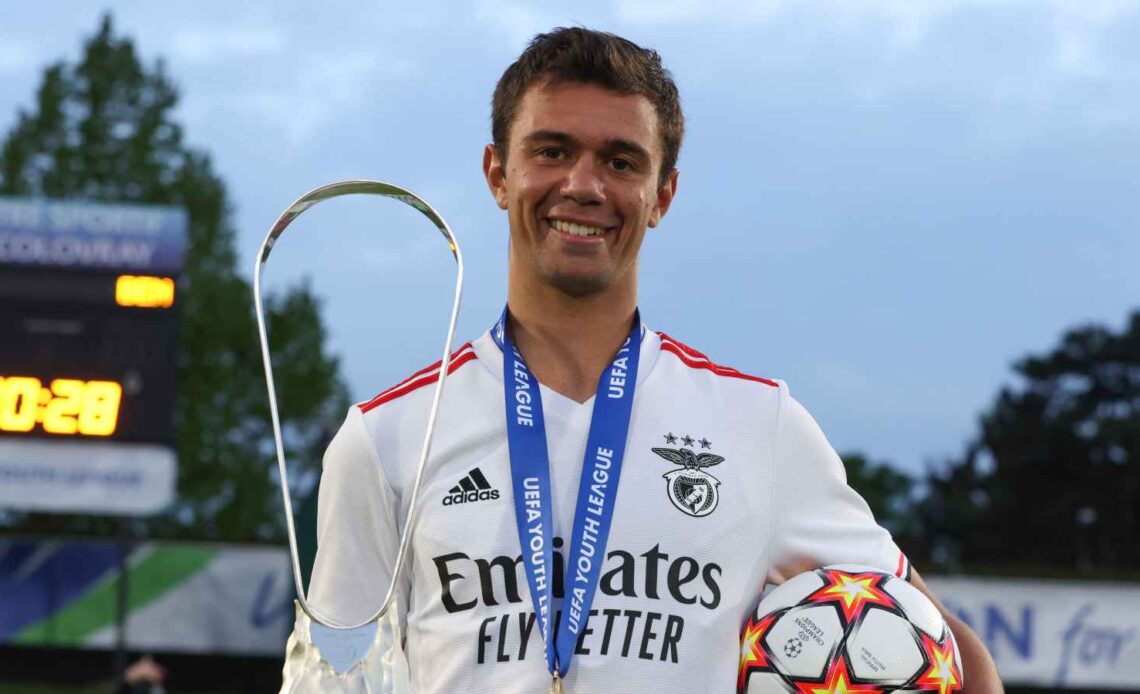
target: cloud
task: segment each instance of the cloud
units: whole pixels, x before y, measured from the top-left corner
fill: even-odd
[[[1140,76],[1133,63],[1127,67],[1109,56],[1101,37],[1126,20],[1140,18],[1140,5],[1112,0],[1087,0],[1086,2],[1056,5],[1053,12],[1056,36],[1053,66],[1060,74],[1081,78],[1104,79],[1129,78],[1134,81]]]
[[[678,0],[671,2],[656,0],[614,0],[614,12],[621,21],[636,25],[683,25],[696,23],[731,26],[759,26],[779,20],[795,20],[808,35],[822,29],[837,30],[842,34],[878,34],[892,48],[917,49],[947,18],[989,12],[1008,12],[1028,18],[1044,14],[1052,19],[1056,29],[1058,68],[1079,72],[1101,67],[1095,58],[1097,36],[1128,16],[1140,14],[1140,4],[1127,0],[1083,0],[1079,2],[1056,0],[883,0],[805,5],[779,0],[760,2],[740,2],[736,0]],[[1013,35],[1022,27],[1013,24],[1009,30]]]
[[[687,50],[696,36],[721,35],[723,41],[700,54],[704,70],[719,70],[731,58],[753,63],[740,77],[796,74],[800,82],[792,97],[826,86],[815,98],[836,99],[837,88],[868,112],[873,108],[921,110],[929,117],[944,117],[951,126],[972,129],[982,146],[1040,142],[1062,130],[1134,129],[1140,111],[1140,50],[1135,38],[1140,27],[1140,3],[1124,0],[922,0],[883,0],[821,4],[774,2],[748,3],[714,0],[665,3],[649,0],[614,0],[615,13],[632,26],[671,38]]]
[[[743,23],[753,24],[762,23],[782,12],[785,6],[784,0],[769,0],[762,2],[735,3],[722,0],[677,0],[673,2],[662,2],[658,0],[618,0],[614,5],[614,12],[620,21],[630,24],[686,24],[703,21],[714,23]]]
[[[166,51],[174,59],[189,63],[202,63],[221,62],[239,58],[280,53],[284,51],[287,42],[285,33],[278,27],[257,25],[220,27],[214,26],[185,27],[175,33]]]
[[[414,74],[414,64],[407,58],[382,56],[377,50],[361,50],[349,52],[339,50],[334,52],[321,52],[295,56],[301,65],[294,70],[286,69],[279,74],[296,75],[289,83],[257,88],[235,95],[224,95],[227,106],[243,111],[254,118],[283,129],[289,145],[297,145],[306,141],[327,125],[354,109],[368,97],[369,86],[382,79],[402,79]]]
[[[35,64],[35,54],[31,43],[26,40],[6,36],[0,39],[0,72],[12,72],[27,71],[33,68]]]
[[[912,50],[920,44],[938,20],[970,2],[947,0],[928,0],[920,2],[905,0],[879,0],[875,2],[834,3],[811,5],[792,3],[785,0],[767,0],[760,2],[740,2],[736,0],[681,0],[666,3],[658,0],[615,0],[615,13],[620,20],[635,26],[691,26],[697,23],[728,28],[759,27],[778,23],[802,27],[804,37],[822,33],[865,37],[869,33],[877,35],[875,41],[890,48]]]
[[[476,20],[485,25],[496,29],[503,34],[510,45],[521,48],[537,33],[547,31],[559,24],[552,17],[537,10],[535,6],[516,0],[480,0],[475,11]],[[565,21],[560,24],[571,23]]]
[[[657,0],[618,0],[615,6],[615,11],[619,20],[633,24],[671,24],[691,21],[701,18],[707,11],[708,5],[697,0],[677,0],[673,2],[661,2]]]

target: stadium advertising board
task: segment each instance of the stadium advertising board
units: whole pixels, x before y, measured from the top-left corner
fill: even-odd
[[[1097,688],[1140,691],[1140,585],[1087,582],[932,577],[927,579],[946,604],[975,628],[992,652],[1005,683],[1052,690]],[[128,648],[137,651],[161,651],[283,657],[286,636],[293,623],[291,574],[285,549],[163,543],[146,543],[135,548],[129,559],[130,612],[127,620]],[[0,545],[0,644],[9,646],[66,647],[111,649],[114,642],[114,607],[118,549],[113,544],[10,541]]]
[[[972,626],[986,643],[1005,682],[1059,690],[1067,688],[1092,688],[1140,690],[1140,585],[1086,582],[1030,580],[990,580],[934,577],[927,581],[946,606]]]
[[[179,208],[150,205],[133,205],[62,201],[34,198],[0,198],[0,265],[19,266],[30,268],[125,271],[134,271],[157,275],[175,275],[180,272],[186,249],[186,213]]]
[[[132,651],[284,656],[285,639],[293,623],[292,580],[286,551],[278,548],[195,544],[147,543],[135,546],[127,559],[129,610],[126,620],[127,647]],[[113,650],[116,636],[115,607],[120,549],[114,543],[68,543],[15,540],[0,544],[0,645]]]
[[[130,515],[152,513],[170,504],[176,471],[173,424],[178,315],[177,279],[186,251],[187,218],[183,210],[169,207],[0,198],[0,507],[53,512],[82,512]]]

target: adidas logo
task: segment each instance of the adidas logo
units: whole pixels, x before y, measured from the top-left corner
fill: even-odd
[[[476,467],[460,480],[458,484],[450,489],[447,496],[443,498],[442,505],[448,506],[487,500],[496,500],[500,498],[500,493],[497,489],[493,489],[491,485],[478,467]]]

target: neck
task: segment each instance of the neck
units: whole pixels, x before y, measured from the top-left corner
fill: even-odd
[[[542,286],[536,291],[523,291],[513,282],[508,292],[510,315],[509,329],[514,343],[530,369],[540,383],[581,404],[595,395],[600,377],[628,336],[636,309],[636,291],[577,298],[568,296],[550,287]]]

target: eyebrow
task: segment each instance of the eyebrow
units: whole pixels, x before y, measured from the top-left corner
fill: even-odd
[[[554,142],[562,144],[578,146],[580,141],[567,133],[559,131],[547,130],[537,130],[526,135],[523,139],[524,143],[530,145],[542,142]],[[650,153],[642,146],[634,142],[620,138],[610,138],[605,141],[603,147],[604,151],[628,153],[641,158],[646,161],[653,161]]]

